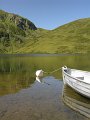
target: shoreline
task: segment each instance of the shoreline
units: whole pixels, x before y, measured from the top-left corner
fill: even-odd
[[[23,56],[21,57],[25,56],[29,57],[28,56],[38,57],[41,56],[39,57],[43,56],[41,57],[48,56],[68,56],[75,55],[73,56],[77,55],[75,56],[80,55],[88,55],[84,53],[58,53],[60,54],[56,53],[50,53],[52,54],[48,53],[50,54],[45,53],[41,54],[37,53],[38,54],[34,53],[22,53],[18,54],[0,54],[0,57],[8,57],[13,56],[17,57],[18,56]]]

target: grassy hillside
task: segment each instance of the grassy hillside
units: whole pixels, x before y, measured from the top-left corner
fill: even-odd
[[[90,51],[90,18],[80,19],[64,25],[57,28],[53,30],[46,30],[39,28],[38,28],[30,21],[17,15],[4,12],[5,11],[0,11],[0,52],[3,53],[89,53]]]
[[[29,51],[33,53],[89,53],[90,51],[90,26],[89,28],[90,24],[90,18],[86,19],[81,19],[67,24],[59,27],[53,30],[49,31],[44,31],[42,35],[37,37],[36,40],[36,41],[33,45],[33,47],[29,47],[30,45],[29,39],[28,41],[24,47],[20,49],[20,52],[23,52],[24,49],[26,52],[30,52]],[[41,30],[41,32],[40,35],[42,32]],[[37,31],[38,33],[38,30]]]
[[[0,53],[12,53],[13,51],[13,54],[15,50],[21,48],[24,44],[26,38],[29,34],[30,35],[32,39],[33,36],[32,35],[33,31],[37,30],[36,26],[30,21],[25,18],[22,17],[17,15],[5,12],[1,10],[0,11]]]

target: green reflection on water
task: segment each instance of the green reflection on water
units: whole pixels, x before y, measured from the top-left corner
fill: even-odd
[[[35,71],[38,69],[42,69],[47,72],[50,72],[58,68],[64,66],[62,65],[67,65],[69,67],[79,69],[85,70],[89,70],[90,72],[90,65],[89,58],[90,60],[90,55],[60,55],[62,56],[58,55],[60,56],[20,56],[8,56],[0,57],[0,95],[4,95],[10,93],[14,93],[20,90],[21,89],[29,87],[30,85],[34,83],[35,79]],[[49,75],[49,76],[53,76],[57,79],[61,79],[62,78],[61,71],[59,71],[54,73],[53,73]],[[43,75],[46,76],[48,76],[47,74]]]

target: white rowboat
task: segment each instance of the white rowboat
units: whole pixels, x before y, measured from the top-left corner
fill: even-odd
[[[79,70],[67,68],[66,66],[64,67],[62,67],[62,71],[63,79],[64,84],[66,84],[76,91],[77,92],[86,97],[90,98],[90,72]]]

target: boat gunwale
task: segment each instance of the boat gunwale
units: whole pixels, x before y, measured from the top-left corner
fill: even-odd
[[[80,79],[72,76],[66,72],[65,72],[63,68],[62,67],[63,72],[70,77],[81,82],[85,84],[90,85],[90,83],[88,83],[84,81],[83,81]],[[90,73],[90,72],[86,71],[79,70],[75,69],[71,69],[70,67],[70,70],[75,70],[85,72]],[[68,69],[68,68],[67,67],[67,69]]]

